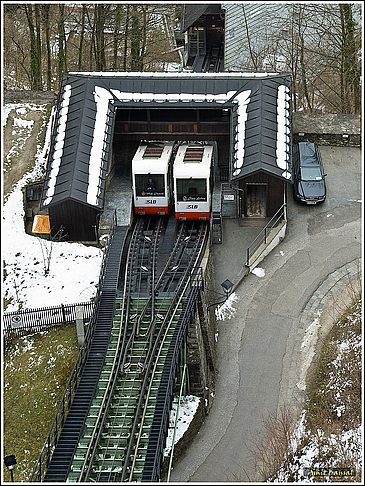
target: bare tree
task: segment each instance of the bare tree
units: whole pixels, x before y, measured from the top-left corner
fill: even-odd
[[[130,36],[131,48],[130,71],[138,71],[142,70],[140,53],[142,36],[141,21],[139,14],[139,8],[136,4],[131,7],[131,27]]]
[[[118,52],[120,48],[120,42],[121,36],[120,32],[121,28],[122,12],[122,6],[118,4],[115,8],[114,15],[114,21],[113,44],[113,49],[112,68],[114,71],[118,69]]]
[[[84,48],[85,27],[86,13],[87,7],[84,3],[82,6],[82,14],[81,18],[80,35],[79,47],[78,58],[78,62],[77,66],[79,71],[82,71],[83,62]]]
[[[171,48],[161,18],[168,12],[171,17],[176,17],[177,6],[170,4],[81,4],[29,4],[7,5],[4,9],[4,82],[28,89],[41,90],[44,84],[49,90],[55,87],[51,68],[56,67],[57,84],[70,66],[78,70],[130,70],[137,71],[162,69],[164,63],[176,59],[177,53],[168,53]],[[249,5],[242,6],[242,31],[246,33],[246,60],[242,68],[260,70],[271,58],[272,69],[276,70],[276,58],[285,58],[286,66],[293,78],[293,107],[295,111],[299,109],[340,113],[360,113],[361,105],[361,8],[358,4],[310,3],[292,4],[279,8],[266,5],[262,13],[269,16],[261,32],[259,15],[249,16]]]
[[[130,6],[128,5],[127,4],[126,9],[125,25],[124,38],[124,45],[123,64],[123,70],[126,71],[127,69],[127,53],[129,32],[130,12]]]
[[[342,113],[360,113],[360,72],[358,58],[358,53],[360,47],[356,41],[355,24],[353,17],[353,13],[351,4],[339,4],[341,18],[342,36],[341,62],[342,74],[341,82],[342,104]]]
[[[57,24],[58,32],[58,81],[60,85],[61,83],[63,74],[66,69],[66,47],[65,24],[65,4],[59,4],[59,12]]]
[[[104,71],[106,68],[105,47],[105,38],[104,34],[106,13],[109,7],[102,4],[96,4],[94,8],[95,39],[95,51],[96,71]]]
[[[51,90],[52,84],[52,64],[51,51],[50,38],[51,40],[50,33],[50,4],[41,4],[42,21],[43,27],[45,34],[45,44],[47,65],[46,72],[46,82],[47,90]]]
[[[42,74],[41,51],[40,28],[40,20],[39,5],[30,5],[25,4],[24,9],[26,16],[28,24],[30,37],[30,63],[31,67],[30,71],[31,77],[31,89],[38,91],[42,90]]]

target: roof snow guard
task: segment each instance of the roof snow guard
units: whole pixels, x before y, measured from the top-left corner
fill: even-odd
[[[108,162],[111,150],[114,110],[119,107],[138,108],[218,108],[232,110],[232,129],[231,180],[238,179],[262,170],[284,179],[291,179],[290,167],[291,127],[290,90],[291,78],[287,75],[231,73],[68,73],[64,78],[52,135],[48,167],[42,200],[42,206],[49,206],[69,198],[102,210]]]

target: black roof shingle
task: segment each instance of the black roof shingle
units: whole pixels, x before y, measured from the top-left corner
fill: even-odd
[[[70,199],[101,209],[104,203],[105,179],[111,148],[114,112],[117,107],[180,108],[226,108],[232,110],[233,134],[231,179],[243,178],[259,169],[285,179],[290,179],[290,138],[291,118],[289,104],[280,129],[290,133],[284,148],[284,162],[278,165],[278,93],[283,87],[290,94],[291,78],[286,75],[247,75],[240,73],[69,73],[64,76],[52,137],[42,201],[42,206],[49,206]],[[67,109],[62,107],[62,97],[66,90],[70,91],[65,128],[63,132],[56,137],[61,115]]]

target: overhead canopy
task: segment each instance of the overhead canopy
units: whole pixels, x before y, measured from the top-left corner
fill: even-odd
[[[70,73],[64,76],[57,108],[52,136],[46,176],[41,205],[47,207],[69,199],[100,209],[103,207],[106,176],[111,149],[114,113],[117,107],[166,109],[191,108],[214,108],[232,110],[231,179],[238,179],[258,171],[263,170],[284,179],[290,179],[291,116],[290,103],[290,76],[282,75],[227,73],[124,73]]]
[[[186,4],[183,6],[182,27],[181,31],[184,32],[196,22],[202,15],[213,14],[217,14],[221,12],[221,4],[197,4]]]

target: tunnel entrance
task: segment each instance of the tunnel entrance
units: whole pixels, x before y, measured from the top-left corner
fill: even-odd
[[[115,118],[111,172],[117,175],[130,176],[131,172],[131,162],[141,140],[207,141],[216,141],[218,156],[216,171],[216,180],[228,181],[229,175],[230,141],[230,110],[215,109],[147,108],[117,108]]]

